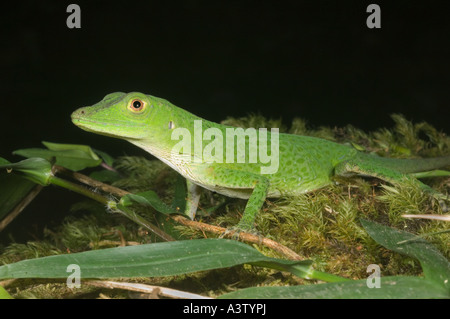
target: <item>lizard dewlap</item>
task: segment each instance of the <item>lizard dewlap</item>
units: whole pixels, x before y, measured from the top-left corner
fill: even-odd
[[[314,137],[278,133],[276,128],[258,129],[243,129],[219,124],[202,119],[178,107],[163,99],[137,92],[127,93],[118,92],[107,95],[95,105],[78,109],[72,115],[73,123],[86,131],[127,140],[150,153],[174,169],[186,178],[188,193],[186,215],[194,218],[200,196],[200,187],[205,188],[227,196],[248,199],[243,216],[236,229],[247,231],[254,230],[254,219],[267,197],[279,197],[283,194],[300,194],[316,190],[332,183],[335,176],[360,175],[376,177],[394,184],[406,178],[415,179],[410,173],[424,172],[450,165],[450,156],[425,159],[395,159],[379,157],[361,152],[349,146]],[[438,193],[426,185],[418,181],[423,190],[429,192],[436,198],[446,198],[443,194]]]

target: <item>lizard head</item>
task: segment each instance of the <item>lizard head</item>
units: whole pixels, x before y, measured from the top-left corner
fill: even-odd
[[[200,119],[194,115],[172,104],[166,100],[136,92],[128,93],[116,92],[105,96],[102,100],[94,105],[80,108],[72,113],[71,117],[74,124],[86,131],[126,140],[154,155],[173,167],[175,167],[172,162],[177,161],[179,156],[174,159],[172,152],[179,142],[180,137],[183,145],[191,144],[190,132],[193,131],[195,120]],[[187,145],[182,151],[189,150]],[[189,151],[186,156],[190,159]],[[173,139],[173,133],[177,133]]]
[[[167,127],[167,113],[170,113],[170,103],[164,100],[152,96],[137,92],[128,93],[116,92],[107,95],[99,102],[94,105],[80,108],[73,112],[71,116],[73,123],[84,130],[99,134],[123,139],[132,141],[139,140],[145,140],[149,138],[153,135],[157,135],[160,128]]]

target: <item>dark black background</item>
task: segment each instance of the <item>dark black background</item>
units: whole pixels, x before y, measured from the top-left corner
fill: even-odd
[[[424,120],[448,133],[450,89],[450,23],[446,1],[200,1],[18,1],[1,7],[1,41],[0,156],[16,162],[20,158],[10,155],[14,149],[40,146],[40,141],[87,144],[115,155],[145,154],[126,142],[84,132],[70,122],[70,113],[78,107],[94,104],[113,91],[140,91],[167,99],[175,104],[209,120],[219,121],[228,116],[240,116],[258,112],[269,117],[280,117],[288,124],[293,117],[303,117],[312,125],[342,126],[349,124],[368,130],[391,126],[390,113],[399,113],[416,122]],[[382,29],[368,29],[366,25],[366,7],[372,2],[381,5]],[[81,29],[68,29],[66,7],[72,2],[81,6]],[[51,200],[55,206],[58,201],[52,196]]]

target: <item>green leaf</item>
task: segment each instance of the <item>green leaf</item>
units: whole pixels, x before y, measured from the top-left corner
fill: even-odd
[[[13,278],[65,278],[71,273],[67,273],[67,265],[76,264],[80,267],[82,278],[150,277],[168,276],[227,267],[248,263],[254,265],[273,268],[287,271],[296,266],[302,266],[304,270],[308,270],[311,265],[311,261],[291,261],[266,257],[250,246],[233,240],[221,239],[200,239],[194,240],[178,241],[122,247],[90,251],[25,260],[10,264],[0,266],[0,279]],[[297,267],[296,275],[308,276],[307,271],[303,272]]]
[[[45,186],[50,185],[50,180],[53,175],[51,169],[52,166],[50,162],[42,158],[29,158],[22,161],[15,163],[7,163],[0,165],[0,171],[4,170],[8,173],[14,172],[30,180],[35,183]]]
[[[100,165],[102,161],[92,150],[89,146],[85,145],[65,144],[61,144],[46,142],[42,142],[49,149],[35,148],[21,149],[13,152],[13,154],[23,156],[28,158],[35,157],[43,158],[49,161],[55,160],[55,164],[62,166],[75,171],[81,170],[88,167],[94,167]]]
[[[9,164],[10,162],[9,161],[5,159],[0,157],[0,165]]]
[[[96,153],[92,150],[90,146],[86,145],[72,144],[64,144],[42,141],[42,145],[43,143],[49,150],[56,151],[74,150],[78,150],[83,152],[89,156],[91,158],[95,160],[98,160],[99,158]]]
[[[335,299],[359,298],[360,299],[388,299],[392,298],[401,299],[444,298],[449,298],[450,294],[448,290],[442,288],[430,281],[423,278],[411,277],[391,276],[393,277],[381,277],[381,281],[380,288],[368,288],[366,280],[360,280],[332,283],[309,285],[281,287],[255,287],[243,289],[220,296],[219,298],[228,299],[238,299],[242,298],[249,299],[272,298],[287,299],[297,298],[306,299],[318,298]]]
[[[414,258],[419,260],[424,273],[425,278],[438,284],[449,290],[450,290],[450,263],[433,245],[422,238],[407,232],[398,230],[373,222],[366,220],[361,220],[362,225],[373,239],[378,243],[391,250]],[[403,244],[400,243],[404,241],[408,241]]]
[[[122,205],[126,207],[132,205],[133,203],[137,203],[144,206],[152,207],[159,212],[167,215],[177,213],[177,211],[170,207],[161,200],[155,192],[150,190],[150,191],[143,192],[135,194],[129,194],[122,197],[119,202],[119,205]]]
[[[1,286],[0,287],[0,299],[12,299],[12,298],[6,290]]]
[[[114,162],[114,158],[105,152],[95,149],[93,149],[94,153],[99,155],[108,166],[112,167]]]

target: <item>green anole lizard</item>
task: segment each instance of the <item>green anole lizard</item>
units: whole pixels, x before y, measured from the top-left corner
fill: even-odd
[[[314,137],[278,133],[277,131],[245,131],[208,121],[200,118],[172,104],[166,100],[137,92],[127,93],[116,92],[105,96],[103,100],[92,106],[80,108],[71,114],[73,123],[86,131],[127,140],[155,156],[185,177],[187,182],[188,198],[185,213],[193,220],[200,196],[199,186],[227,196],[248,199],[242,218],[236,227],[237,230],[250,231],[254,230],[255,217],[267,197],[279,197],[285,194],[299,194],[313,191],[331,184],[336,176],[360,175],[377,177],[382,180],[395,184],[406,178],[416,179],[411,173],[428,171],[450,165],[450,156],[425,159],[396,159],[381,157],[361,152],[349,146]],[[446,197],[417,180],[422,189],[441,199]],[[241,134],[245,136],[238,142]]]

